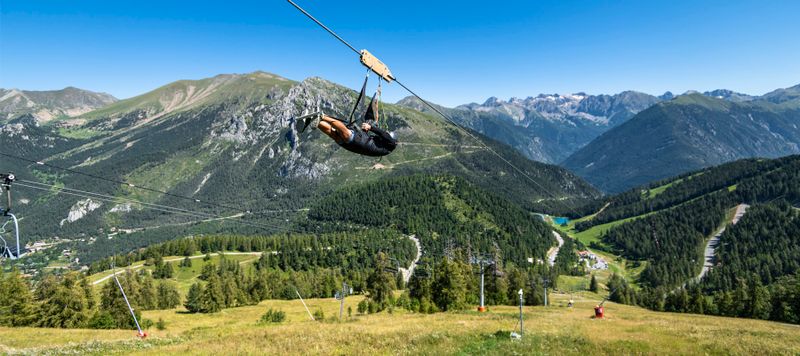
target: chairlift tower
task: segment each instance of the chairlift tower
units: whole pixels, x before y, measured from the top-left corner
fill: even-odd
[[[550,281],[548,278],[543,278],[542,281],[544,289],[544,306],[547,307],[548,305],[548,295],[547,291],[548,285]]]
[[[0,237],[5,246],[2,253],[12,259],[19,259],[22,255],[22,251],[20,247],[19,230],[18,220],[16,216],[11,213],[12,206],[11,189],[12,183],[17,179],[13,173],[0,173],[0,191],[6,191],[6,208],[2,210],[2,215],[11,219],[3,224],[1,228],[2,232],[5,232],[5,226],[10,222],[14,222],[14,228],[16,247],[16,251],[11,251],[5,243],[5,240]]]
[[[353,293],[352,287],[347,284],[347,283],[343,281],[342,284],[342,288],[340,292],[338,292],[336,297],[340,300],[340,306],[339,319],[342,320],[344,302],[345,300],[345,296]]]
[[[480,312],[484,312],[487,310],[485,306],[485,274],[487,267],[494,266],[496,262],[488,255],[480,255],[477,257],[472,257],[470,263],[479,265],[480,283],[480,304],[477,310]]]

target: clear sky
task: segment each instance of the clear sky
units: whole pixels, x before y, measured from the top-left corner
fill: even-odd
[[[449,106],[482,101],[493,95],[501,98],[533,96],[542,93],[615,93],[630,89],[655,94],[725,88],[756,95],[800,83],[800,1],[685,1],[681,0],[591,1],[363,1],[297,0],[305,8],[360,49],[365,47],[389,64],[395,75],[428,100]],[[233,1],[0,0],[0,87],[40,90],[74,86],[127,98],[179,79],[198,79],[222,73],[243,73],[262,69],[295,80],[317,75],[355,89],[365,74],[354,53],[328,35],[283,0]],[[397,85],[384,89],[385,100],[394,101],[407,95]]]

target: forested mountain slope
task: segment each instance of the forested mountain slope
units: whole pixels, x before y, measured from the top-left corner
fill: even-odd
[[[173,83],[137,97],[121,101],[78,117],[58,120],[42,127],[27,119],[4,125],[0,130],[9,143],[3,151],[32,160],[195,199],[201,203],[105,181],[3,156],[1,163],[17,172],[21,184],[36,185],[39,190],[20,185],[14,191],[16,210],[28,223],[23,223],[23,243],[56,236],[73,240],[83,256],[96,258],[180,236],[209,233],[267,233],[303,229],[304,208],[340,187],[377,181],[387,177],[422,173],[455,175],[529,210],[565,210],[564,202],[598,197],[598,192],[581,179],[558,167],[529,161],[511,149],[488,139],[475,143],[459,129],[437,117],[399,106],[384,104],[382,125],[398,133],[402,145],[391,155],[379,160],[347,153],[315,129],[300,136],[295,130],[293,118],[318,106],[330,114],[342,117],[351,110],[357,92],[315,77],[298,83],[269,73],[257,72]],[[66,194],[61,187],[111,195],[111,202]],[[193,217],[145,208],[145,203],[177,207],[193,212]],[[525,172],[533,182],[483,148],[484,142]],[[207,216],[237,218],[205,222]],[[131,232],[108,240],[114,230]]]
[[[308,215],[311,219],[338,225],[354,224],[382,228],[396,228],[407,234],[417,234],[426,254],[441,254],[456,248],[468,249],[475,253],[489,253],[500,252],[507,261],[522,265],[530,258],[545,260],[545,253],[555,242],[548,226],[507,199],[497,196],[477,187],[458,177],[416,175],[383,180],[375,183],[356,185],[339,190],[321,200],[314,205]]]
[[[785,290],[794,290],[800,267],[798,263],[800,239],[797,229],[800,198],[800,155],[770,160],[742,160],[702,170],[652,184],[644,189],[635,189],[607,199],[608,206],[592,219],[577,224],[576,228],[583,230],[602,224],[612,225],[601,237],[602,244],[593,244],[595,248],[605,249],[646,265],[637,282],[645,288],[637,292],[626,287],[616,300],[644,305],[656,309],[696,312],[800,322],[800,308],[791,307],[792,300],[800,295]],[[720,237],[715,264],[698,285],[692,283],[702,264],[704,243],[719,227],[729,223],[735,206],[742,203],[753,205],[737,225],[729,225]],[[715,296],[694,306],[682,298],[685,294]]]
[[[800,102],[789,94],[792,90],[787,89],[779,93],[766,95],[761,99],[740,102],[736,102],[695,94],[683,95],[669,101],[663,102],[641,112],[625,123],[605,133],[564,161],[563,165],[605,191],[618,192],[640,185],[693,170],[743,158],[758,157],[767,157],[771,158],[800,153]]]

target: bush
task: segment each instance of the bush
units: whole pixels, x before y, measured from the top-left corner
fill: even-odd
[[[96,312],[93,316],[89,321],[88,326],[92,329],[115,329],[116,325],[114,319],[110,313],[104,311],[102,312]]]
[[[279,310],[273,310],[271,307],[266,313],[261,316],[260,323],[280,323],[284,321],[286,317],[285,311]]]
[[[156,322],[156,327],[158,330],[162,330],[162,331],[166,329],[166,325],[165,321],[161,318],[160,317],[157,323]]]
[[[321,322],[325,320],[325,316],[323,311],[321,309],[317,309],[313,314],[314,319]]]
[[[144,319],[140,320],[140,327],[143,329],[148,329],[152,327],[153,327],[154,324],[152,320],[142,318]]]
[[[358,303],[357,310],[359,314],[364,314],[367,312],[368,308],[368,301],[365,299],[364,299]]]

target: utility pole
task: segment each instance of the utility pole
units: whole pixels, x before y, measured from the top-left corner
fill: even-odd
[[[480,282],[480,305],[478,309],[479,312],[485,312],[486,310],[485,306],[484,289],[484,272],[485,268],[483,264],[484,263],[481,263],[480,268],[481,277]]]
[[[348,290],[349,286],[343,280],[342,285],[342,289],[339,296],[340,298],[340,309],[339,318],[341,321],[343,313],[343,308],[346,294],[348,294]]]
[[[519,300],[519,315],[520,331],[520,335],[524,335],[523,316],[523,305],[524,301],[523,296],[523,289],[518,290]]]
[[[547,291],[549,280],[548,278],[544,278],[543,280],[544,292],[544,305],[545,307],[548,306],[548,295]]]

